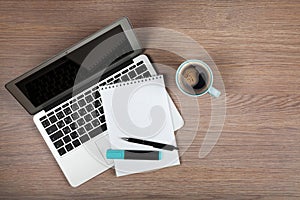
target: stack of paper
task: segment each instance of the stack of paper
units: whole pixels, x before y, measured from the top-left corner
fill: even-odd
[[[176,150],[172,151],[163,150],[144,145],[126,142],[120,138],[127,137],[143,139],[177,146],[173,129],[172,121],[169,108],[168,95],[165,88],[163,76],[156,76],[153,77],[115,84],[110,86],[105,86],[100,89],[106,120],[111,146],[112,149],[131,150],[155,150],[162,151],[162,160],[114,160],[116,175],[120,176],[168,167],[180,164],[178,153]]]

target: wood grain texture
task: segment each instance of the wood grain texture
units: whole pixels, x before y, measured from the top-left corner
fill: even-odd
[[[81,1],[0,1],[0,120],[0,199],[7,199],[153,199],[300,199],[300,193],[300,61],[300,2],[283,0],[279,1],[149,1],[114,1],[109,0],[97,1],[83,0]],[[212,152],[204,159],[198,159],[199,148],[210,121],[210,99],[207,95],[197,99],[201,109],[200,127],[192,144],[181,158],[182,165],[152,172],[116,178],[112,169],[94,178],[78,188],[70,187],[33,123],[32,119],[4,88],[4,84],[34,67],[44,60],[122,16],[128,16],[134,27],[162,27],[176,30],[190,36],[202,45],[214,59],[222,76],[226,88],[227,106],[226,119],[221,137]],[[157,50],[147,50],[153,61],[164,64],[176,69],[182,60],[175,55]],[[190,131],[194,127],[185,127],[185,131]],[[175,101],[179,107],[180,102]]]

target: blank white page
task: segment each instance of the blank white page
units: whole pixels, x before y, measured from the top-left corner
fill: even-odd
[[[163,150],[144,145],[127,142],[121,139],[123,137],[129,137],[136,138],[169,144],[176,146],[176,140],[174,134],[167,93],[165,88],[163,75],[147,78],[101,87],[100,90],[111,146],[112,149],[132,150],[153,150],[162,151],[162,160],[114,160],[115,165],[116,175],[119,176],[148,171],[181,164],[180,163],[178,153],[176,150],[172,151]]]

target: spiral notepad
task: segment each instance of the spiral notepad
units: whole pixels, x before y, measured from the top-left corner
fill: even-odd
[[[152,77],[105,86],[100,88],[103,105],[112,150],[113,149],[140,150],[158,150],[163,151],[162,160],[157,161],[139,160],[114,160],[116,175],[120,176],[163,168],[180,164],[178,153],[177,151],[169,151],[152,148],[154,147],[127,142],[121,139],[123,137],[128,137],[144,139],[162,143],[171,144],[176,146],[176,143],[169,106],[168,98],[164,83],[163,75]]]

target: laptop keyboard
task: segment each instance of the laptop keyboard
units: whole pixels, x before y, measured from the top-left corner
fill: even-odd
[[[116,73],[72,98],[51,110],[46,113],[46,115],[40,118],[41,123],[45,129],[59,154],[61,156],[71,151],[98,135],[107,130],[105,117],[100,94],[98,90],[99,86],[128,81],[134,79],[146,78],[152,76],[145,65],[142,61],[135,65],[131,65]]]

